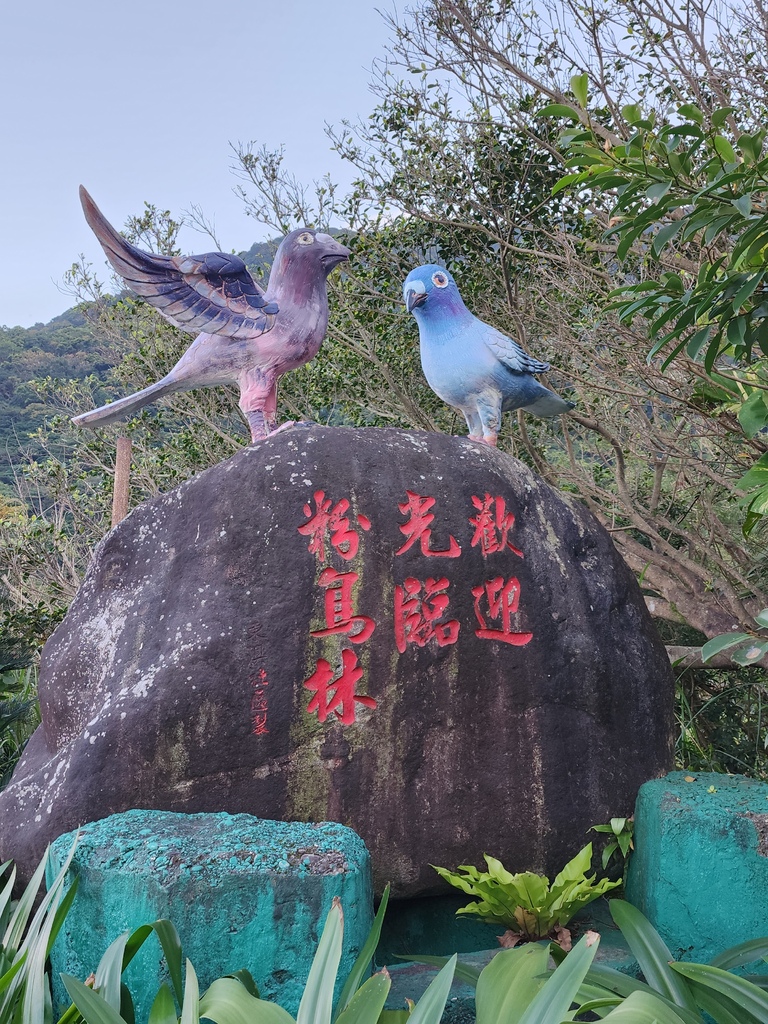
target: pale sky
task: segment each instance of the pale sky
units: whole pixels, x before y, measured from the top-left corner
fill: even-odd
[[[288,169],[308,182],[329,172],[343,185],[351,181],[352,172],[331,150],[323,125],[368,114],[376,102],[368,87],[371,62],[383,54],[389,32],[375,7],[392,9],[388,0],[129,0],[38,0],[34,4],[8,0],[0,8],[0,135],[3,144],[0,183],[0,324],[25,326],[45,322],[72,305],[72,298],[58,290],[64,273],[81,252],[107,277],[102,251],[84,220],[78,198],[78,184],[84,184],[109,220],[120,229],[128,216],[141,213],[145,199],[177,215],[195,202],[214,222],[223,249],[243,250],[271,233],[245,214],[243,204],[233,193],[231,142],[255,140],[273,149],[285,143]],[[208,238],[186,227],[179,238],[183,252],[206,252],[214,247]]]

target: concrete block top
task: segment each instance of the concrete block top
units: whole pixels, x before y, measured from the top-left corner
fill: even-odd
[[[225,873],[229,876],[241,874],[305,875],[337,875],[367,869],[369,857],[365,844],[353,830],[333,822],[311,823],[270,821],[246,814],[210,813],[187,814],[162,811],[133,809],[86,825],[81,829],[75,863],[94,871],[151,875],[160,885],[173,885],[184,875]],[[60,836],[52,845],[49,872],[57,872],[67,855],[77,834],[75,830]]]
[[[645,794],[663,792],[674,798],[680,798],[689,806],[704,808],[708,814],[714,809],[727,809],[732,811],[768,814],[768,784],[740,775],[728,775],[720,773],[708,773],[681,771],[674,771],[660,778],[644,783],[643,790]]]

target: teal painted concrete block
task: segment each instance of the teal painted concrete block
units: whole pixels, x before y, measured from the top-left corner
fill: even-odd
[[[664,778],[644,783],[639,792],[635,813],[635,851],[631,859],[627,889],[628,900],[641,909],[659,931],[676,959],[705,962],[732,945],[768,934],[768,785],[739,776],[674,772]]]
[[[370,858],[362,839],[350,829],[335,823],[304,824],[269,821],[242,814],[186,814],[156,811],[133,810],[84,826],[68,878],[79,876],[79,891],[51,954],[55,1007],[69,1004],[58,974],[62,972],[84,979],[94,970],[107,947],[119,934],[160,918],[169,918],[178,930],[184,955],[193,963],[202,991],[216,978],[246,967],[253,974],[263,997],[278,1002],[295,1015],[327,913],[335,896],[340,898],[344,913],[344,942],[337,995],[367,936],[373,920]],[[136,1003],[137,1021],[146,1021],[154,994],[167,975],[155,935],[151,937],[124,975]],[[52,844],[47,882],[58,872],[72,845],[76,833],[66,833]]]

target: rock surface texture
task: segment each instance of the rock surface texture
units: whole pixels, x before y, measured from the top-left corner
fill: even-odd
[[[589,825],[631,812],[639,785],[672,767],[672,673],[635,581],[605,532],[578,502],[557,493],[513,458],[465,439],[395,430],[310,427],[279,433],[133,511],[99,546],[82,588],[44,651],[40,683],[42,720],[0,801],[0,852],[29,874],[49,839],[82,823],[133,807],[193,812],[226,810],[280,820],[337,821],[356,829],[371,851],[375,889],[391,879],[397,897],[442,891],[431,864],[481,863],[484,851],[501,858],[509,869],[555,871],[583,845]]]

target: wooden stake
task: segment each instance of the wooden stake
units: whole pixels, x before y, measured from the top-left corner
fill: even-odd
[[[120,436],[117,439],[117,449],[114,481],[112,515],[112,525],[113,529],[127,514],[129,505],[131,456],[132,442],[128,437]]]

